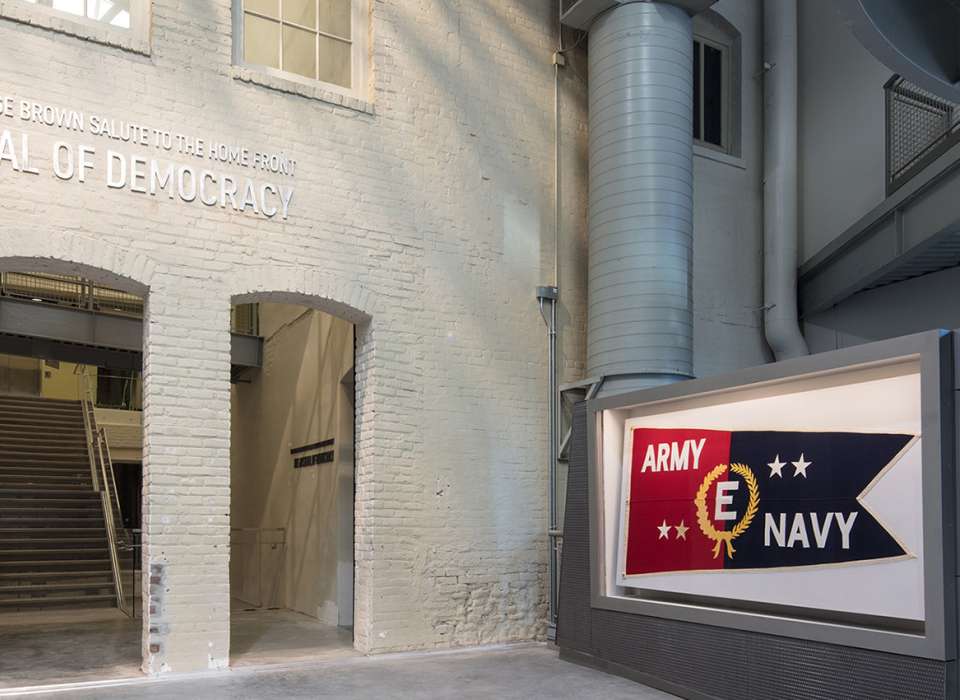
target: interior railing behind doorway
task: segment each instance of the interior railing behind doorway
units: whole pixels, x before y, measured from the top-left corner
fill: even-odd
[[[100,493],[108,544],[109,555],[118,607],[127,615],[133,617],[134,612],[132,602],[126,594],[120,560],[120,551],[127,548],[127,538],[123,523],[113,465],[106,436],[105,430],[97,425],[95,409],[95,389],[88,373],[84,371],[80,373],[81,383],[81,398],[88,453],[94,490]]]

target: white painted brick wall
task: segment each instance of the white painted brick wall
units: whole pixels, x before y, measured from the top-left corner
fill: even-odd
[[[230,0],[155,0],[151,54],[146,56],[0,18],[0,93],[283,152],[297,157],[296,194],[288,222],[105,188],[102,167],[83,184],[51,176],[49,148],[57,138],[106,150],[107,141],[0,117],[0,127],[29,133],[40,175],[14,173],[0,161],[0,268],[66,270],[64,260],[110,283],[149,290],[145,362],[145,512],[148,613],[144,622],[144,668],[150,672],[181,672],[226,666],[229,652],[229,306],[264,291],[277,300],[313,303],[358,322],[356,646],[366,652],[443,647],[539,638],[544,634],[546,553],[546,339],[533,294],[535,285],[552,281],[552,144],[554,5],[546,0],[372,0],[372,115],[235,79],[232,67]],[[578,379],[582,370],[585,294],[583,65],[575,62],[564,75],[564,191],[562,380]],[[144,151],[118,144],[123,153]]]

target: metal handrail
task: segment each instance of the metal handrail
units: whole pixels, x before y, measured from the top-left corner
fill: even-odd
[[[94,492],[100,492],[99,481],[94,453],[94,449],[93,430],[87,408],[88,402],[82,398],[82,411],[89,464],[90,464],[92,484]],[[85,392],[81,392],[81,397],[85,396]],[[83,378],[86,379],[85,373]]]
[[[129,616],[133,617],[133,610],[127,608],[119,559],[118,546],[119,540],[117,522],[121,515],[118,495],[116,489],[112,463],[106,438],[105,431],[97,426],[88,373],[84,369],[81,373],[82,385],[81,395],[88,448],[94,480],[94,490],[100,493],[107,536],[110,561],[118,608]]]

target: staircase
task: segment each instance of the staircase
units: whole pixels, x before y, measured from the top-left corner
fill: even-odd
[[[82,409],[80,401],[63,401],[17,396],[0,396],[0,612],[55,607],[108,607],[116,605],[108,539],[100,494],[93,490]]]

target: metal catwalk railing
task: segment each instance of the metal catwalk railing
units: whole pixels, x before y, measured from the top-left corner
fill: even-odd
[[[137,295],[99,285],[87,279],[76,276],[39,273],[2,272],[0,276],[0,295],[43,302],[104,313],[131,316],[143,316],[144,300]]]
[[[960,105],[945,100],[905,80],[895,74],[884,86],[886,110],[886,192],[888,197],[912,177],[960,140]]]
[[[0,296],[43,302],[106,314],[142,317],[144,312],[144,299],[138,295],[103,286],[83,277],[45,273],[0,272]],[[236,334],[255,336],[259,334],[259,305],[255,303],[234,305],[231,314],[231,331]]]
[[[109,555],[118,608],[132,618],[134,614],[132,598],[129,602],[124,589],[123,576],[120,561],[120,550],[127,548],[127,539],[123,523],[113,466],[105,431],[102,427],[97,427],[95,409],[95,394],[88,373],[84,371],[81,375],[81,397],[88,452],[94,490],[100,493],[105,527],[107,534]]]

